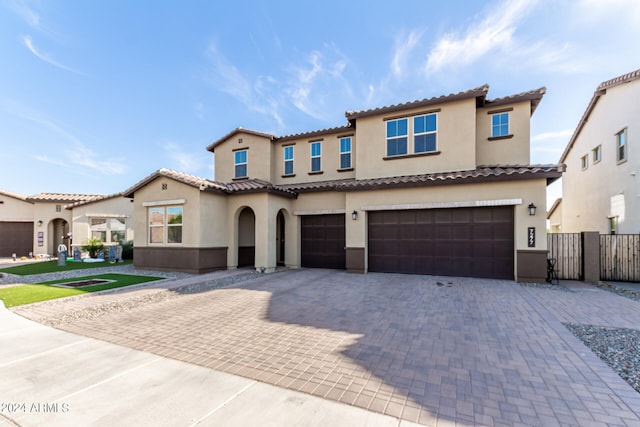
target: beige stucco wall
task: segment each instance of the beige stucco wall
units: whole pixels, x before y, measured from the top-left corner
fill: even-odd
[[[43,254],[53,255],[56,251],[57,246],[64,241],[60,239],[64,233],[66,233],[72,220],[72,211],[65,209],[66,203],[54,203],[36,202],[34,205],[34,255]],[[41,231],[43,235],[42,245],[39,245],[38,235]],[[61,223],[66,220],[67,226],[63,228]],[[56,206],[60,206],[60,212],[57,212]],[[43,225],[38,225],[41,220]]]
[[[273,167],[275,184],[286,184],[319,181],[353,178],[355,175],[355,170],[345,171],[339,171],[340,167],[340,138],[345,137],[351,137],[351,165],[353,169],[355,165],[356,139],[354,132],[348,133],[342,133],[324,135],[314,138],[305,138],[298,140],[290,140],[276,143],[274,149],[274,160]],[[321,166],[322,174],[310,174],[311,168],[311,156],[310,158],[311,142],[321,141]],[[294,176],[283,177],[284,171],[284,146],[294,144]]]
[[[247,149],[247,173],[249,178],[256,178],[272,182],[273,180],[270,166],[272,157],[272,143],[268,138],[242,132],[235,134],[226,141],[215,147],[215,180],[221,182],[231,182],[235,178],[234,157],[234,150],[241,149]]]
[[[640,153],[637,143],[640,138],[640,81],[636,81],[608,89],[605,95],[601,96],[565,161],[567,169],[562,178],[563,194],[563,232],[599,231],[601,233],[610,233],[608,216],[618,216],[618,234],[640,233]],[[617,143],[616,134],[626,128],[628,161],[618,164],[616,155]],[[599,145],[602,147],[602,160],[594,164],[592,150]],[[581,159],[584,155],[588,155],[589,163],[586,170],[582,170]]]
[[[470,170],[475,168],[476,156],[475,148],[476,136],[476,109],[475,98],[388,114],[357,119],[357,137],[360,149],[356,153],[356,177],[360,179],[409,175],[449,171]],[[438,109],[442,109],[437,113],[437,149],[441,154],[413,157],[398,158],[391,160],[384,160],[387,154],[386,139],[386,118],[410,117],[420,112],[428,112]],[[412,120],[409,120],[408,154],[413,153],[413,144],[411,138]]]
[[[562,216],[563,206],[562,202],[560,202],[548,219],[549,223],[549,231],[552,233],[559,233],[563,232],[562,223]]]
[[[226,247],[228,243],[227,238],[228,216],[227,218],[227,196],[223,194],[200,192],[198,196],[200,210],[199,227],[200,231],[199,236],[199,242],[201,247],[209,248],[218,247]]]
[[[72,223],[71,230],[73,238],[72,247],[81,246],[85,240],[91,237],[90,224],[90,218],[115,218],[124,219],[126,228],[125,235],[125,241],[130,241],[134,239],[134,204],[131,199],[123,197],[114,197],[111,198],[83,205],[73,208],[72,213]]]
[[[520,102],[521,103],[502,105],[498,107],[479,108],[476,113],[477,140],[476,159],[477,165],[517,165],[530,164],[530,115],[531,108],[530,101]],[[492,117],[489,112],[501,110],[513,107],[513,111],[508,111],[509,117],[509,133],[514,137],[505,139],[489,140],[491,133],[491,121]]]
[[[0,221],[7,222],[34,222],[34,204],[18,199],[0,194],[0,217]]]

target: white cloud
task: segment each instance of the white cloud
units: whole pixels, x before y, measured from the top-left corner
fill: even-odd
[[[408,35],[400,34],[395,41],[394,52],[395,52],[392,60],[391,67],[393,73],[396,77],[400,77],[405,74],[405,67],[407,58],[419,43],[423,35],[422,31],[413,30]]]
[[[58,68],[62,69],[66,71],[78,74],[83,74],[78,71],[58,62],[49,54],[41,52],[36,48],[31,37],[27,35],[21,37],[22,42],[29,51],[38,58],[43,61]]]
[[[186,151],[180,144],[173,142],[164,142],[163,148],[167,156],[173,164],[170,168],[189,173],[195,173],[203,167],[203,155],[197,153]]]
[[[478,23],[468,28],[464,34],[452,33],[445,34],[441,39],[437,41],[428,56],[426,66],[427,73],[434,73],[451,66],[466,66],[476,61],[481,57],[494,50],[506,48],[512,43],[517,24],[529,11],[535,0],[517,0],[511,1],[507,0],[491,9],[498,11],[494,14],[488,16]]]
[[[532,142],[539,141],[543,141],[551,139],[558,139],[562,138],[567,139],[571,137],[573,133],[573,129],[565,129],[559,131],[549,132],[545,132],[532,136],[531,139]]]

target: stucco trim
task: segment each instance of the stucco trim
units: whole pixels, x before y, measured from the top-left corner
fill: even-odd
[[[129,218],[130,216],[131,215],[119,214],[109,214],[91,213],[87,213],[86,212],[85,217],[92,218]]]
[[[160,206],[161,206],[183,204],[187,203],[185,199],[176,199],[174,200],[155,201],[143,202],[142,205],[143,207]]]
[[[328,209],[324,210],[315,210],[295,211],[294,210],[293,215],[297,216],[312,215],[317,215],[338,214],[344,214],[346,213],[346,209]]]
[[[496,200],[482,200],[470,201],[448,202],[437,202],[413,204],[376,205],[364,206],[360,210],[367,211],[394,210],[428,209],[449,208],[484,207],[493,206],[500,206],[519,205],[523,204],[522,199],[500,199]]]

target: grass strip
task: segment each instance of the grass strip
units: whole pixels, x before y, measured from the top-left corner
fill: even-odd
[[[132,264],[133,260],[125,260],[124,262],[112,264],[108,261],[102,262],[87,263],[81,262],[67,262],[66,266],[57,266],[57,260],[47,261],[35,262],[9,267],[0,269],[0,272],[22,276],[39,274],[60,272],[83,269],[108,267],[128,265]]]

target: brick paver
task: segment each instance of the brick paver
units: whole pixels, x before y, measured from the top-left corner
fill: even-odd
[[[524,287],[510,281],[385,274],[354,275],[329,270],[301,270],[272,274],[225,288],[162,300],[131,309],[59,325],[62,329],[319,396],[426,425],[640,425],[640,396],[568,331],[561,322],[586,323],[630,327],[640,324],[640,304],[592,287],[570,292]],[[36,305],[14,310],[30,318],[43,317],[42,309]],[[52,311],[64,311],[66,302],[48,305],[46,316],[61,316]],[[76,299],[73,306],[95,304],[101,297]]]

